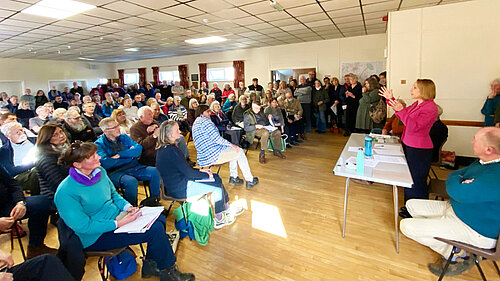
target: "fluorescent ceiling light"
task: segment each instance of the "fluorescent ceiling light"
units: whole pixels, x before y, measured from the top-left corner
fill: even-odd
[[[186,43],[198,45],[203,44],[207,44],[221,42],[227,41],[228,39],[223,37],[217,36],[210,36],[212,37],[208,37],[193,39],[185,40]]]
[[[96,6],[88,4],[70,0],[43,0],[21,11],[23,13],[45,17],[60,19],[62,19],[78,14],[82,13],[91,9],[96,8]]]
[[[126,51],[135,52],[136,52],[140,50],[137,48],[128,48],[124,50]]]
[[[77,59],[89,61],[93,61],[94,59],[82,57],[80,57]]]

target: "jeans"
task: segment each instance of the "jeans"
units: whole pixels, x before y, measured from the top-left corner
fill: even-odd
[[[314,115],[316,119],[317,129],[320,132],[325,132],[326,130],[326,120],[325,111],[320,111],[316,113],[314,113]]]
[[[14,280],[29,280],[52,281],[70,281],[75,280],[70,274],[59,259],[55,256],[46,254],[44,255],[38,256],[15,266],[6,271],[13,274]]]
[[[200,196],[212,192],[212,202],[214,205],[215,213],[219,213],[227,209],[226,208],[225,205],[229,200],[227,193],[223,187],[221,178],[215,174],[214,175],[215,182],[202,182],[188,181],[186,191],[186,198],[195,197]]]
[[[89,251],[105,251],[147,242],[147,252],[145,258],[155,261],[157,264],[158,269],[162,270],[170,267],[174,265],[176,261],[176,258],[172,250],[166,231],[166,216],[160,215],[156,221],[152,225],[150,229],[144,233],[114,233],[114,231],[103,233],[95,243],[85,249]]]
[[[137,204],[138,180],[143,181],[150,181],[150,195],[158,197],[160,189],[160,178],[155,166],[154,167],[139,165],[135,167],[123,170],[119,170],[109,174],[109,177],[115,186],[115,187],[124,189],[124,198],[133,205],[136,206]]]
[[[311,110],[311,104],[309,103],[301,103],[301,104],[303,111],[303,119],[305,119],[305,131],[310,133],[312,125],[311,122],[312,117]]]
[[[429,199],[427,179],[429,172],[432,159],[432,149],[423,149],[410,147],[403,144],[404,153],[406,157],[413,182],[412,188],[405,188],[404,192],[404,196],[405,202],[411,199]]]

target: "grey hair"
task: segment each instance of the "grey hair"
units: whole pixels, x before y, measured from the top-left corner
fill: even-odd
[[[145,111],[148,110],[150,110],[152,113],[153,111],[150,106],[143,106],[139,108],[137,112],[137,116],[139,119],[143,116]]]
[[[215,99],[215,95],[214,94],[210,94],[206,97],[208,98],[206,99],[211,98]]]
[[[6,136],[10,136],[10,132],[13,127],[18,126],[23,126],[20,123],[16,122],[9,122],[11,123],[4,124],[4,125],[0,127],[1,128],[1,132]]]
[[[189,105],[189,109],[193,109],[193,104],[194,102],[198,102],[198,100],[194,98],[192,98],[191,100],[190,98]]]
[[[169,102],[167,101],[172,101],[173,103],[173,97],[168,97],[166,101]]]
[[[494,84],[500,85],[500,78],[498,78],[494,79],[491,83],[491,85],[495,85]]]
[[[172,141],[171,139],[170,141],[170,136],[173,132],[173,128],[177,125],[178,127],[178,125],[177,121],[171,120],[167,120],[161,124],[159,128],[159,132],[156,147],[156,149],[170,145],[177,145],[177,140]]]
[[[85,102],[87,103],[83,103],[82,106],[82,110],[84,110],[90,105],[95,105],[95,103],[93,102]]]
[[[113,118],[109,117],[107,117],[103,119],[99,122],[99,126],[103,131],[108,129],[109,127],[109,123],[114,122],[116,122]]]
[[[173,101],[177,100],[181,101],[183,99],[179,96],[175,96],[173,99],[175,100]]]
[[[230,94],[228,97],[228,99],[230,99],[236,96],[234,95],[236,94]]]
[[[81,112],[79,107],[77,106],[72,106],[68,108],[68,111],[72,111],[73,110],[79,113]]]
[[[74,118],[71,115],[72,112],[76,112],[79,116],[80,114],[79,109],[78,107],[74,108],[76,107],[71,107],[65,112],[64,117],[65,121],[67,119]]]
[[[246,99],[248,98],[244,95],[241,95],[238,99],[240,103],[244,97]]]
[[[215,105],[219,105],[220,108],[220,103],[217,101],[213,101],[210,105],[210,107],[209,107],[212,112],[213,110],[213,109]]]

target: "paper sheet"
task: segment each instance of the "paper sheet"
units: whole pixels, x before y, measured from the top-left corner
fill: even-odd
[[[120,227],[113,232],[116,233],[143,233],[147,231],[165,208],[162,205],[161,207],[145,207],[141,208],[142,215],[140,216],[134,221]]]
[[[364,148],[362,147],[352,146],[348,148],[348,151],[351,152],[355,152],[357,153],[360,148],[364,151]]]
[[[357,161],[356,157],[351,157],[347,159],[346,163],[346,167],[351,169],[355,169],[355,165]],[[373,168],[374,167],[379,163],[373,159],[365,158],[364,161],[364,166]],[[348,164],[349,163],[351,164]]]
[[[401,149],[399,145],[382,144],[374,144],[374,149],[379,149],[390,150],[394,150],[401,151]]]
[[[278,127],[270,126],[264,126],[264,129],[269,130],[267,131],[272,132],[276,130],[277,128]]]
[[[400,150],[396,150],[378,149],[374,149],[374,152],[377,154],[381,155],[398,156],[404,156],[404,155]]]
[[[404,164],[406,163],[404,159],[401,157],[388,156],[378,155],[374,155],[374,160],[378,162],[382,162],[398,164]]]
[[[337,105],[335,104],[334,103],[331,107],[332,112],[336,115],[337,115]]]

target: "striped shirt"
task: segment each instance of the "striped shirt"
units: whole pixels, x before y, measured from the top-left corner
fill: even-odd
[[[203,116],[199,116],[194,122],[192,128],[193,140],[195,147],[197,151],[197,158],[198,166],[202,167],[206,167],[211,165],[215,163],[219,157],[220,153],[228,147],[232,145],[230,142],[221,137],[217,128],[213,122],[209,119]]]

